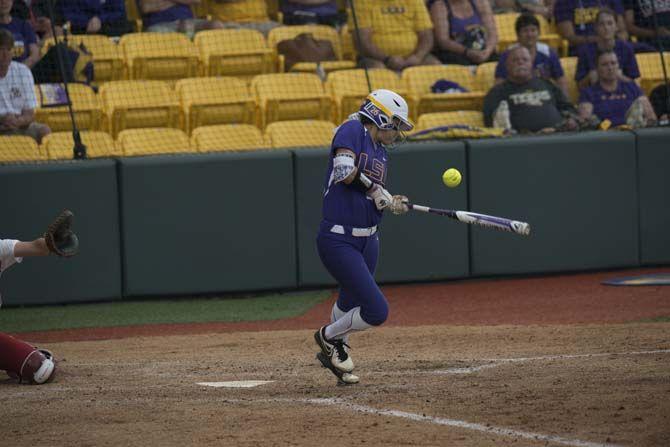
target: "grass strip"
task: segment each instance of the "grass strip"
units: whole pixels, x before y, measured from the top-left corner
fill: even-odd
[[[121,326],[166,323],[234,322],[283,319],[300,315],[330,296],[330,291],[317,291],[238,298],[187,298],[160,300],[122,301],[106,303],[78,304],[17,308],[3,308],[0,312],[0,330],[13,333],[62,329]]]

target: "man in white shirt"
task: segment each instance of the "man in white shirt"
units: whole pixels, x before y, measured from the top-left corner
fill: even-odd
[[[38,105],[34,90],[34,79],[29,68],[23,64],[12,61],[12,50],[14,43],[14,38],[9,31],[0,28],[0,135],[23,135],[30,136],[40,144],[43,137],[52,132],[47,125],[35,122],[35,109]]]

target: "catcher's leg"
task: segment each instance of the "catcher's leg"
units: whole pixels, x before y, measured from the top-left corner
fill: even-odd
[[[52,354],[48,351],[38,349],[23,341],[3,333],[0,333],[0,370],[6,370],[11,376],[16,377],[22,382],[37,384],[45,383],[53,379],[55,371],[55,365]]]

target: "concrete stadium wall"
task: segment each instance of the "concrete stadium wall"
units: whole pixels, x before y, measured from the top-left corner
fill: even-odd
[[[0,237],[28,240],[37,237],[61,208],[69,207],[77,214],[76,228],[81,240],[81,255],[68,261],[53,257],[29,260],[3,274],[0,284],[5,304],[14,305],[104,300],[123,297],[173,295],[287,289],[335,284],[320,263],[315,247],[328,149],[313,149],[148,157],[0,166],[1,209],[6,213],[0,221]],[[377,278],[383,283],[634,266],[670,262],[670,209],[668,205],[670,154],[663,142],[670,136],[670,130],[656,129],[637,132],[615,132],[452,142],[407,143],[391,153],[388,190],[408,195],[413,202],[437,207],[469,210],[530,221],[534,230],[529,238],[473,227],[433,215],[386,216],[379,234],[382,242]],[[450,190],[441,184],[441,174],[446,167],[456,167],[465,175],[461,187]]]

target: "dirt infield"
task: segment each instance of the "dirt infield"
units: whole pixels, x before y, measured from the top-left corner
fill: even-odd
[[[634,320],[670,315],[670,287],[600,287],[601,278],[630,275],[631,271],[545,278],[461,282],[438,285],[389,287],[385,290],[391,301],[392,317],[387,326],[352,336],[353,354],[361,384],[347,387],[336,387],[334,377],[316,364],[312,331],[323,319],[329,302],[297,319],[254,325],[199,325],[180,329],[162,325],[133,330],[122,328],[96,335],[91,331],[23,334],[28,340],[40,340],[60,358],[60,373],[55,382],[45,386],[19,386],[9,380],[0,380],[1,445],[22,446],[47,445],[78,446],[147,445],[316,446],[345,445],[368,446],[566,446],[599,447],[607,445],[670,446],[670,323],[639,323]],[[206,387],[197,383],[243,380],[272,381],[254,388],[236,389]]]

